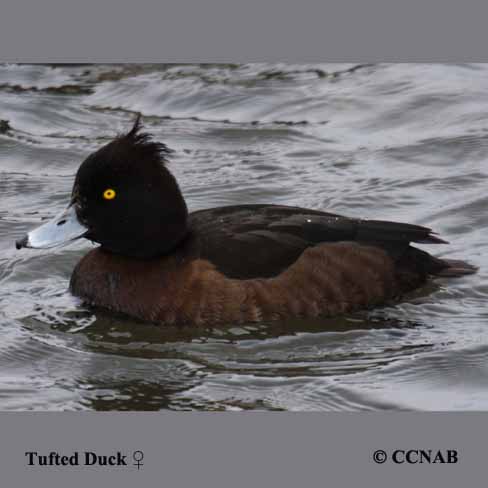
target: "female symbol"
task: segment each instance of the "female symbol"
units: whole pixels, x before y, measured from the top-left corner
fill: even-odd
[[[144,457],[144,453],[142,451],[138,450],[135,450],[133,454],[133,459],[137,462],[133,464],[138,467],[136,468],[139,470],[142,465],[143,467],[143,463],[141,462]]]

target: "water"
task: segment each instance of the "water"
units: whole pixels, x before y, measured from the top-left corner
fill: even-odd
[[[488,65],[309,65],[253,64],[249,65],[0,66],[0,134],[0,410],[157,410],[162,409],[243,410],[367,410],[390,409],[447,410],[488,410],[488,259],[488,167]],[[147,129],[174,150],[171,163],[191,210],[227,204],[260,203],[287,204],[334,211],[352,216],[388,219],[428,225],[452,243],[448,246],[424,246],[439,256],[467,259],[481,268],[477,275],[454,280],[437,280],[397,305],[340,318],[207,329],[175,329],[142,324],[111,314],[90,310],[67,292],[70,274],[78,259],[93,246],[85,241],[52,251],[15,250],[14,243],[25,231],[64,208],[76,169],[87,154],[129,127],[136,111],[142,112]]]

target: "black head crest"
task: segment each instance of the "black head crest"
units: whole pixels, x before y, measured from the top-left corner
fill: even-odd
[[[136,137],[138,133],[142,128],[142,124],[141,120],[142,116],[141,113],[138,113],[134,121],[133,126],[129,132],[126,135],[127,138],[132,138]]]
[[[165,158],[173,152],[163,143],[153,141],[152,136],[146,132],[142,132],[143,126],[140,113],[138,113],[135,119],[132,127],[128,133],[119,137],[118,141],[130,144],[135,149],[142,152],[147,156],[152,157],[158,160],[163,164],[167,163]]]

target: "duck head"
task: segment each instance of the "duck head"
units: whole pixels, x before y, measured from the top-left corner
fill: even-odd
[[[146,259],[165,254],[182,241],[187,233],[187,207],[175,178],[166,167],[166,158],[170,151],[164,144],[153,141],[147,133],[141,132],[140,116],[138,116],[132,128],[128,133],[118,137],[87,157],[77,171],[70,200],[66,209],[50,221],[32,230],[15,244],[18,250],[22,247],[44,249],[62,245],[79,238],[85,238],[100,244],[106,251],[130,257]]]

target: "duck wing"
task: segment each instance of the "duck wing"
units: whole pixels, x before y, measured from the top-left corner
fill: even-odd
[[[263,205],[257,204],[220,207],[192,212],[189,217],[190,233],[185,252],[195,257],[208,260],[222,273],[231,278],[246,279],[272,277],[277,275],[294,263],[306,248],[319,244],[343,241],[364,243],[382,248],[396,260],[402,256],[411,242],[424,243],[442,243],[446,242],[433,234],[431,229],[416,225],[376,220],[366,220],[346,217],[332,213],[289,206]]]

